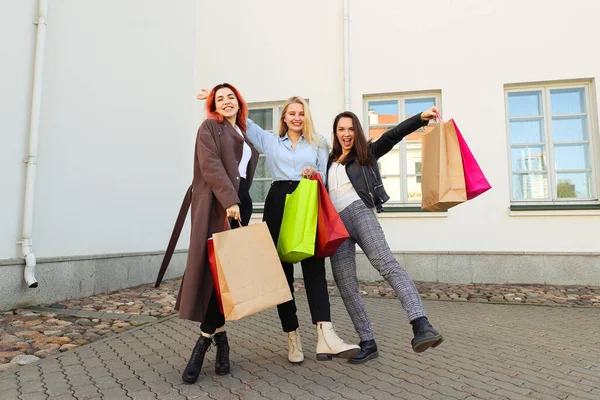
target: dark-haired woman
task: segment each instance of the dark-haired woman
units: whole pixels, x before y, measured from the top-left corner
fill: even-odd
[[[248,112],[247,105],[236,88],[226,83],[215,86],[207,96],[206,107],[207,118],[198,129],[194,158],[190,245],[185,272],[175,308],[179,311],[179,318],[200,322],[201,333],[193,350],[182,376],[183,382],[194,383],[198,379],[202,366],[205,354],[214,339],[216,349],[215,371],[219,376],[230,372],[229,353],[229,345],[224,327],[225,321],[224,315],[220,312],[208,261],[207,240],[215,233],[223,231],[224,218],[232,218],[232,228],[238,227],[238,221],[247,226],[252,212],[252,201],[249,194],[249,190],[258,161],[258,153],[245,135]]]
[[[376,142],[367,142],[359,120],[353,112],[344,112],[336,116],[333,126],[333,148],[329,158],[327,183],[330,197],[349,233],[350,237],[331,258],[332,270],[339,291],[360,339],[361,352],[349,360],[354,363],[361,363],[378,356],[378,352],[374,337],[373,327],[360,294],[356,270],[355,244],[359,245],[371,263],[396,292],[412,326],[414,337],[411,342],[414,352],[422,352],[441,343],[444,339],[431,325],[426,317],[421,299],[412,279],[393,256],[374,211],[382,212],[382,204],[389,199],[383,187],[378,167],[377,160],[386,154],[405,137],[425,125],[434,118],[438,109],[434,106],[387,131]]]

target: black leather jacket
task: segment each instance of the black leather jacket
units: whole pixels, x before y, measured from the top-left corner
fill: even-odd
[[[405,137],[423,126],[427,125],[429,121],[422,121],[419,113],[387,131],[376,141],[368,143],[372,158],[372,165],[360,166],[352,154],[345,166],[349,179],[361,199],[368,208],[376,208],[377,212],[383,212],[383,204],[389,200],[389,197],[385,191],[378,166],[377,160],[381,157],[386,154],[399,142]],[[327,168],[327,175],[334,160],[330,155]],[[326,181],[329,182],[329,176]]]

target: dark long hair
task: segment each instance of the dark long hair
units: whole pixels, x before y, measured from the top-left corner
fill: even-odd
[[[349,156],[348,156],[341,162],[344,164],[351,159],[354,159],[362,166],[370,164],[372,160],[367,141],[359,119],[355,114],[349,111],[344,111],[335,117],[333,125],[333,145],[330,157],[334,160],[338,159],[343,153],[341,145],[337,137],[337,128],[340,118],[351,118],[354,130],[354,144]]]
[[[228,83],[223,83],[214,87],[209,94],[206,100],[205,106],[207,118],[216,120],[220,123],[223,123],[224,117],[216,111],[215,95],[218,90],[224,88],[228,88],[232,90],[236,97],[239,105],[239,109],[237,114],[236,123],[244,133],[246,130],[247,126],[246,126],[248,114],[248,108],[247,104],[237,89],[232,85]]]

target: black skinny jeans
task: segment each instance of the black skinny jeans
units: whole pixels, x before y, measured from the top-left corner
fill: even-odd
[[[305,287],[313,324],[331,321],[329,297],[328,293],[324,259],[317,259],[313,257],[301,261]],[[265,202],[263,219],[267,224],[274,242],[277,246],[284,209],[286,195],[292,193],[298,185],[299,181],[274,181],[270,189]],[[299,326],[297,315],[297,309],[294,298],[287,302],[277,306],[282,326],[284,332],[290,332],[296,330]],[[293,264],[282,261],[282,267],[285,273],[292,295],[294,295],[294,287]]]

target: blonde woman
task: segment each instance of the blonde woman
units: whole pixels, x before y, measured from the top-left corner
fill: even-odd
[[[278,240],[286,196],[294,191],[303,175],[310,176],[318,172],[325,183],[328,157],[328,147],[325,138],[315,133],[308,103],[301,97],[295,96],[285,102],[280,119],[278,136],[266,131],[250,120],[247,120],[247,136],[256,149],[265,155],[269,171],[274,181],[265,200],[263,219],[267,224],[276,245]],[[316,350],[318,360],[327,360],[333,357],[352,358],[360,352],[359,346],[346,344],[337,335],[331,322],[330,307],[324,260],[312,257],[301,262],[305,287],[312,319],[317,328],[318,340]],[[301,363],[304,359],[298,328],[297,310],[295,299],[277,306],[283,330],[287,333],[289,349],[288,360],[292,363]],[[292,296],[294,292],[293,264],[282,262],[282,266],[286,275]],[[197,98],[203,99],[204,90]]]

